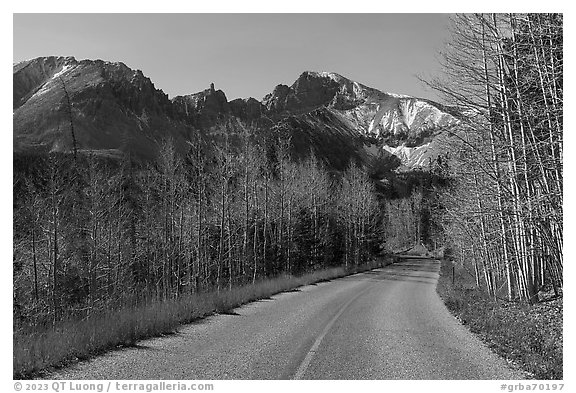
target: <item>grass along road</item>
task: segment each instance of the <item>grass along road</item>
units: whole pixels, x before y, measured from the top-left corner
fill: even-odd
[[[255,300],[268,298],[272,295],[306,285],[345,276],[357,271],[364,271],[391,263],[390,257],[380,257],[368,264],[359,266],[353,270],[338,267],[321,270],[299,276],[283,276],[265,279],[254,284],[236,287],[231,290],[216,291],[196,294],[169,301],[158,301],[133,308],[125,308],[81,321],[61,322],[53,328],[43,331],[23,332],[17,331],[14,335],[14,378],[27,378],[54,366],[60,367],[101,354],[119,346],[133,346],[140,340],[151,337],[174,333],[180,325],[196,321],[215,313],[227,313],[239,306]]]
[[[508,302],[500,299],[496,301],[487,294],[484,288],[477,288],[473,276],[460,266],[444,260],[441,269],[441,276],[438,283],[437,290],[451,312],[496,352],[527,372],[533,378],[543,380],[563,380],[563,298],[550,297],[532,306],[518,302]]]

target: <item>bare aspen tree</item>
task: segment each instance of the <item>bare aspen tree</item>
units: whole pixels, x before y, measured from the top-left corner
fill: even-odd
[[[562,57],[561,36],[562,25],[557,15],[491,14],[464,14],[453,17],[453,37],[450,48],[444,55],[445,78],[433,80],[430,84],[445,95],[449,101],[460,108],[464,114],[460,131],[454,131],[454,144],[464,146],[473,156],[473,162],[457,162],[458,157],[454,157],[450,164],[454,173],[456,187],[470,187],[475,197],[475,210],[473,218],[479,225],[467,227],[472,245],[476,239],[484,239],[474,247],[485,267],[488,289],[495,296],[496,281],[503,277],[506,281],[508,301],[518,297],[531,303],[538,301],[538,292],[543,285],[551,283],[557,292],[557,280],[551,272],[560,270],[562,234],[558,229],[562,217],[553,213],[561,211],[561,177],[562,165],[557,147],[561,138],[561,111],[553,105],[555,94],[553,79],[562,81],[557,74],[548,78],[544,70],[557,70]],[[446,205],[456,213],[445,217],[449,221],[457,222],[468,204],[466,195],[458,194],[454,188],[449,191],[454,195],[462,195],[457,203]]]

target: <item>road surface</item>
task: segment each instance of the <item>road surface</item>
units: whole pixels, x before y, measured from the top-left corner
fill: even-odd
[[[235,379],[516,379],[525,379],[525,375],[511,369],[504,360],[493,353],[450,314],[435,291],[440,262],[423,259],[407,259],[400,263],[331,281],[305,287],[240,307],[229,315],[216,315],[183,327],[174,335],[142,341],[137,347],[114,351],[48,375],[46,379],[177,379],[190,380]]]

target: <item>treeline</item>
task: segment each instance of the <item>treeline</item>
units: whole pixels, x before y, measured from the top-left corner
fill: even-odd
[[[458,143],[453,145],[450,160],[437,169],[454,179],[450,190],[440,191],[442,210],[437,220],[461,264],[469,264],[475,273],[477,286],[483,286],[493,296],[537,302],[539,290],[552,287],[557,295],[561,293],[563,276],[563,16],[558,14],[467,14],[452,17],[452,40],[443,60],[446,76],[429,83],[463,111],[462,130],[452,136]]]
[[[237,125],[222,130],[220,143],[208,142],[200,138],[192,142],[187,155],[178,154],[171,140],[162,146],[156,162],[145,165],[139,164],[128,155],[118,162],[88,154],[53,154],[15,162],[14,181],[14,311],[16,328],[53,324],[64,319],[86,318],[99,312],[178,298],[187,294],[224,290],[281,275],[297,275],[333,266],[353,267],[364,263],[378,250],[381,234],[382,215],[372,181],[362,169],[353,165],[343,174],[330,173],[313,154],[297,162],[291,158],[290,140],[257,137],[251,128]]]

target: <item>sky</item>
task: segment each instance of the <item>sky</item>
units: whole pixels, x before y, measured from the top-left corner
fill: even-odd
[[[448,15],[444,14],[13,14],[13,63],[41,56],[73,56],[77,59],[100,59],[110,61],[121,61],[131,68],[139,69],[170,97],[194,93],[208,88],[211,82],[224,91],[228,99],[253,97],[260,100],[280,83],[291,85],[303,71],[331,71],[383,91],[437,99],[436,93],[428,89],[418,80],[417,75],[427,77],[439,72],[438,55],[448,37]]]

